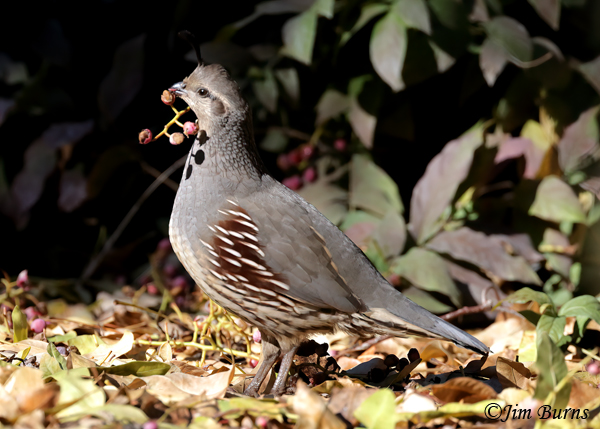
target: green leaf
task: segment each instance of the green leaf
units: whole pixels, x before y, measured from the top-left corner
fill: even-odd
[[[470,170],[475,150],[483,143],[481,124],[478,124],[459,138],[448,143],[439,154],[434,157],[427,167],[424,175],[418,182],[414,189],[411,200],[410,222],[409,230],[418,244],[422,244],[438,231],[442,227],[441,218],[443,213],[448,208],[454,197],[459,186],[467,176]]]
[[[385,4],[375,3],[370,3],[362,6],[360,15],[358,19],[350,31],[344,32],[342,36],[340,42],[341,47],[355,34],[367,24],[375,17],[384,13],[389,9],[389,5]]]
[[[18,305],[16,305],[12,312],[13,334],[13,343],[15,343],[27,339],[28,335],[28,325],[27,318]]]
[[[329,19],[333,18],[334,12],[334,0],[316,0],[311,7],[314,12],[321,16]]]
[[[525,287],[512,294],[505,299],[505,302],[522,304],[533,301],[538,303],[540,306],[546,304],[554,305],[552,301],[548,295],[542,292],[535,291],[530,288]]]
[[[528,0],[530,4],[534,7],[538,14],[552,29],[557,30],[559,29],[560,15],[561,7],[560,0]]]
[[[395,411],[395,396],[389,389],[381,389],[376,392],[366,399],[354,412],[354,416],[368,429],[394,429],[396,424],[399,420],[399,416]]]
[[[534,397],[540,400],[545,400],[549,393],[553,391],[567,374],[567,368],[562,351],[558,348],[547,334],[541,333],[537,337],[537,356],[536,365],[538,372],[538,377]],[[551,405],[555,408],[566,408],[569,398],[572,384],[568,383],[557,392],[555,401]]]
[[[96,350],[101,343],[95,335],[80,335],[76,337],[69,340],[68,341],[69,346],[75,346],[83,356],[84,355],[90,353]]]
[[[420,306],[435,314],[444,314],[450,312],[455,308],[447,304],[441,302],[432,295],[425,291],[414,286],[411,286],[407,288],[402,290],[402,293],[408,298]]]
[[[583,295],[572,299],[561,307],[558,313],[561,316],[572,317],[576,317],[577,324],[579,329],[579,337],[583,336],[587,322],[591,319],[600,324],[600,302],[594,296],[588,295]]]
[[[56,360],[62,370],[66,370],[67,368],[67,362],[64,356],[61,355],[54,344],[55,343],[49,343],[47,349],[48,354]]]
[[[484,77],[489,87],[493,86],[497,78],[503,71],[508,61],[507,53],[491,39],[487,38],[482,44],[479,59],[479,64]]]
[[[544,314],[542,314],[537,324],[536,330],[538,335],[543,334],[550,336],[554,343],[560,346],[564,339],[564,330],[566,323],[566,317],[563,316],[555,317]]]
[[[432,41],[434,40],[429,39],[428,42],[430,46],[433,51],[437,66],[438,73],[442,73],[449,69],[456,61],[454,57],[453,57],[444,50],[440,48],[437,44]]]
[[[374,133],[377,122],[377,118],[363,109],[356,98],[352,98],[350,101],[350,108],[348,112],[348,119],[353,130],[359,139],[365,146],[367,149],[372,149]]]
[[[386,259],[400,254],[404,247],[406,238],[406,227],[404,218],[394,210],[392,210],[387,213],[379,224],[373,235],[373,237]]]
[[[427,6],[424,0],[396,0],[392,6],[398,16],[400,16],[404,22],[409,28],[413,28],[421,31],[431,36],[431,27],[429,13]]]
[[[400,199],[397,185],[382,169],[365,156],[356,154],[352,158],[350,170],[350,186],[349,205],[351,209],[361,208],[384,217],[390,210],[400,214],[404,210]]]
[[[538,217],[545,220],[556,222],[564,222],[585,223],[586,217],[578,198],[571,187],[566,183],[556,176],[551,175],[544,178],[537,189],[535,199],[529,210],[529,215]]]
[[[370,223],[375,225],[380,223],[381,219],[378,217],[364,211],[360,210],[353,210],[348,212],[341,225],[340,226],[340,230],[344,231],[353,226],[360,223]]]
[[[276,69],[274,73],[276,77],[281,83],[286,93],[294,103],[298,102],[300,90],[300,84],[298,74],[296,69],[292,67],[284,69]]]
[[[265,138],[261,141],[260,146],[263,150],[274,153],[282,153],[287,146],[288,142],[288,137],[282,132],[280,128],[270,127],[267,131]]]
[[[450,275],[446,264],[443,258],[436,253],[430,251],[419,247],[412,247],[406,254],[395,260],[391,268],[393,272],[408,280],[412,284],[424,290],[432,292],[437,292],[448,296],[455,305],[461,306],[460,293]]]
[[[370,41],[370,55],[371,61],[375,70],[380,77],[385,82],[396,92],[402,90],[405,86],[402,77],[402,70],[406,53],[408,40],[407,35],[406,26],[399,15],[394,10],[390,10],[387,14],[376,23]]]
[[[273,74],[271,70],[265,68],[263,80],[255,80],[252,84],[254,93],[263,106],[271,113],[275,113],[277,108],[277,102],[279,94],[279,90]]]
[[[155,375],[165,375],[169,370],[171,368],[169,364],[160,362],[133,361],[122,365],[107,367],[97,367],[98,371],[103,371],[109,374],[119,375],[123,376],[134,375],[140,377]]]
[[[77,337],[77,333],[74,331],[70,331],[67,333],[62,335],[58,335],[48,338],[48,341],[51,342],[55,343],[62,342],[68,342],[68,341]]]
[[[282,29],[282,37],[284,45],[281,53],[295,59],[304,64],[309,65],[311,64],[317,25],[318,14],[311,9],[288,20],[284,25]]]
[[[323,94],[317,104],[316,109],[317,113],[316,118],[315,125],[320,125],[326,121],[339,115],[350,108],[350,101],[349,97],[334,89],[327,89]]]
[[[533,45],[526,28],[517,21],[506,16],[499,16],[483,24],[489,38],[508,55],[508,59],[518,65],[524,62],[531,61],[533,50]]]
[[[467,17],[468,17],[469,12],[465,6],[464,2],[459,2],[452,0],[428,0],[429,6],[441,24],[449,29],[457,31],[465,31],[469,24]]]
[[[59,378],[57,381],[60,387],[60,396],[57,406],[69,405],[56,414],[60,421],[66,421],[78,419],[83,414],[87,414],[92,409],[96,409],[105,405],[106,397],[102,388],[98,387],[93,379],[85,379],[77,376],[69,375],[65,370],[65,376]]]

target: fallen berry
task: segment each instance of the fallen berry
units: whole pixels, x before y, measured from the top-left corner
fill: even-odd
[[[262,339],[261,331],[257,330],[253,333],[253,341],[256,343],[261,343]]]
[[[40,333],[43,332],[43,331],[46,326],[46,322],[42,319],[37,319],[33,320],[30,324],[31,330],[36,333]]]
[[[193,135],[197,134],[199,129],[197,125],[193,122],[188,121],[184,123],[183,128],[183,132],[186,136]]]
[[[256,426],[262,429],[265,429],[267,426],[269,420],[267,417],[261,416],[257,416],[255,422]]]
[[[156,295],[159,294],[158,288],[152,283],[148,283],[150,284],[147,284],[147,289],[148,293],[152,295]]]
[[[303,183],[301,177],[297,175],[283,179],[282,184],[284,185],[290,189],[295,191],[300,189],[302,187]]]
[[[152,132],[148,129],[145,129],[140,132],[138,136],[139,142],[141,144],[147,144],[151,142],[153,138]]]
[[[144,429],[158,429],[158,426],[157,422],[153,421],[148,421],[144,423],[142,427]]]
[[[586,366],[587,372],[591,374],[592,375],[596,375],[600,374],[600,364],[599,362],[594,360],[594,361],[591,362]]]
[[[346,150],[347,146],[347,144],[346,140],[342,139],[336,139],[334,142],[334,148],[339,151],[342,152]]]
[[[251,359],[249,363],[249,365],[253,368],[255,368],[258,364],[258,360],[254,359]]]
[[[38,317],[42,315],[41,314],[38,309],[34,306],[32,306],[25,308],[23,311],[25,314],[28,320],[33,320]]]
[[[303,173],[302,177],[305,182],[311,183],[315,181],[317,177],[317,173],[315,168],[313,167],[308,167]]]
[[[181,144],[185,140],[185,136],[181,133],[177,132],[170,135],[169,142],[173,145],[177,145]]]
[[[175,94],[167,90],[164,90],[161,96],[161,100],[164,104],[169,105],[173,105],[175,101],[176,97]]]

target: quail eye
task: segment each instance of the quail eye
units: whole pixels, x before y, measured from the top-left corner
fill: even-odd
[[[198,94],[203,97],[207,97],[209,93],[209,91],[208,90],[204,88],[200,88],[198,91]]]

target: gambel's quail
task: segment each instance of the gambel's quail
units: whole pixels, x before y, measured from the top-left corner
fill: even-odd
[[[444,339],[482,354],[490,352],[483,343],[414,303],[388,283],[353,242],[313,206],[276,180],[266,170],[255,147],[251,111],[238,86],[221,65],[204,65],[197,47],[198,65],[191,75],[171,87],[170,91],[185,101],[196,114],[200,131],[190,151],[176,198],[170,222],[170,237],[175,253],[193,279],[214,302],[260,329],[262,336],[262,364],[244,393],[256,396],[263,380],[279,357],[283,357],[278,376],[272,390],[275,395],[284,393],[289,369],[299,344],[312,334],[340,330],[364,336],[371,335],[417,336]]]

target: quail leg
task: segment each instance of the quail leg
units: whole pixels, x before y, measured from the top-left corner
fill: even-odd
[[[244,391],[244,394],[248,396],[258,397],[260,387],[266,376],[277,360],[279,358],[281,350],[278,346],[270,342],[263,337],[262,342],[262,361],[259,368],[252,381]]]
[[[284,355],[280,366],[279,373],[271,391],[272,395],[278,396],[282,395],[285,391],[288,374],[294,357],[299,347],[298,345],[286,353]]]

